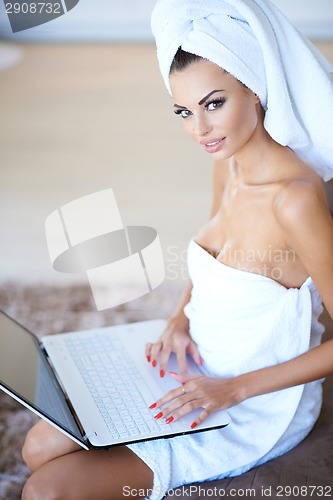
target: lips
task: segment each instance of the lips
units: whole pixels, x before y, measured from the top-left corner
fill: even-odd
[[[222,138],[224,139],[214,139],[206,141],[201,141],[200,144],[202,144],[207,152],[209,153],[213,153],[219,151],[222,147],[226,139],[227,138]]]

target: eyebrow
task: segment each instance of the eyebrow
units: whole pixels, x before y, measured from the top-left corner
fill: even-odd
[[[214,90],[208,94],[202,99],[198,102],[198,105],[202,105],[209,97],[215,93],[219,92],[223,92],[224,90],[220,89],[222,90]]]
[[[212,91],[208,94],[202,99],[198,102],[198,105],[202,105],[209,97],[215,93],[219,92],[223,92],[225,90],[221,89],[219,90],[214,90]],[[174,108],[175,107],[182,109],[187,109],[186,107],[176,104],[174,104]]]

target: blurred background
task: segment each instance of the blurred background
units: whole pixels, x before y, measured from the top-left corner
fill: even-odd
[[[5,2],[0,1],[0,285],[8,283],[65,285],[69,283],[86,283],[85,275],[57,273],[51,266],[45,239],[44,223],[47,216],[63,204],[90,193],[112,186],[125,225],[150,225],[158,231],[166,262],[166,281],[170,284],[182,282],[186,276],[186,250],[189,239],[207,219],[210,209],[212,177],[212,161],[185,136],[181,122],[172,111],[171,101],[159,73],[150,26],[150,16],[155,0],[80,0],[72,9],[68,9],[68,2],[61,1],[65,14],[45,24],[14,33],[5,10]],[[274,0],[278,6],[304,34],[310,38],[329,60],[333,63],[333,0]]]

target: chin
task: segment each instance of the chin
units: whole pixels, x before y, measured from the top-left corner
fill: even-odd
[[[215,153],[212,153],[211,156],[214,160],[226,160],[230,159],[233,155],[235,153],[230,153],[230,152],[223,150],[225,151],[219,151]]]

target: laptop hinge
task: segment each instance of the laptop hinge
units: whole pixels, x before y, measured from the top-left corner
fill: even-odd
[[[41,341],[40,346],[43,352],[47,359],[48,364],[65,398],[66,403],[82,436],[82,437],[85,442],[89,442],[89,436],[85,432],[82,425],[80,420],[73,406],[63,385],[58,375],[50,357],[49,356],[47,351],[43,343]]]

